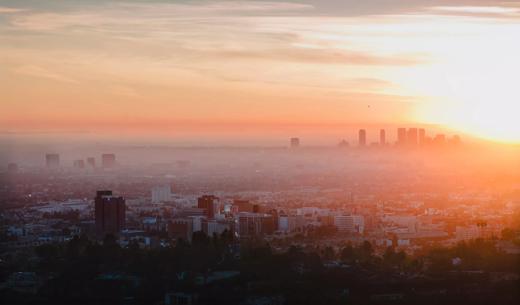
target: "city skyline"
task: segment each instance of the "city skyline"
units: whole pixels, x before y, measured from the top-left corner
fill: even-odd
[[[3,304],[239,305],[452,304],[520,304],[520,143],[518,72],[520,68],[520,0],[60,0],[0,0],[0,299]]]
[[[508,143],[519,143],[520,131],[516,119],[518,94],[514,80],[519,67],[520,42],[514,38],[520,27],[520,6],[515,2],[479,1],[376,1],[360,4],[350,1],[321,1],[304,0],[287,2],[245,1],[150,2],[136,1],[72,1],[58,5],[52,1],[0,1],[1,65],[0,83],[2,106],[0,131],[19,133],[56,133],[85,131],[95,134],[152,137],[171,133],[172,138],[205,133],[209,138],[244,129],[255,135],[274,133],[284,126],[325,134],[340,125],[395,124],[408,125],[433,124],[481,138]]]

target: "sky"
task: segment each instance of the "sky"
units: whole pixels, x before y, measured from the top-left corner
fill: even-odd
[[[210,134],[223,130],[267,134],[288,126],[299,126],[300,130],[322,131],[347,126],[437,124],[454,130],[495,141],[520,143],[520,91],[518,85],[520,62],[520,2],[445,0],[392,1],[388,0],[359,1],[355,0],[247,1],[148,1],[0,0],[0,131],[5,133],[92,132],[99,134],[130,134],[151,135],[189,131]]]

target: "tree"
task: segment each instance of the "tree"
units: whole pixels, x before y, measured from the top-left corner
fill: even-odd
[[[335,252],[333,248],[329,246],[327,246],[323,251],[323,258],[326,260],[333,260],[335,257]]]
[[[342,249],[341,254],[341,260],[345,262],[350,262],[354,260],[355,256],[354,249],[351,243],[350,242]]]

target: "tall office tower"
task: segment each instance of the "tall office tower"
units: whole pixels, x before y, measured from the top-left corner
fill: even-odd
[[[273,215],[254,213],[242,212],[237,215],[238,221],[238,230],[240,237],[249,237],[263,235],[268,235],[273,233],[275,228],[274,219]]]
[[[359,130],[358,141],[358,145],[361,146],[366,146],[366,131],[365,129],[361,129]]]
[[[77,160],[73,161],[73,167],[78,169],[82,169],[85,168],[85,164],[84,160]]]
[[[420,128],[418,131],[419,134],[418,139],[418,143],[421,145],[425,144],[426,137],[426,133],[424,128]]]
[[[412,145],[417,145],[418,143],[418,132],[417,128],[409,128],[407,134],[407,144]]]
[[[111,153],[109,154],[102,154],[102,167],[105,168],[110,168],[115,167],[116,163],[116,158],[115,154]]]
[[[108,234],[118,235],[121,230],[125,228],[125,199],[122,197],[116,197],[112,195],[112,191],[106,190],[97,192],[95,199],[95,217],[96,233],[99,239]]]
[[[406,144],[407,133],[406,132],[406,128],[398,128],[397,133],[397,144],[402,146]]]
[[[171,200],[171,186],[167,185],[168,186],[161,186],[153,187],[151,193],[152,203],[157,203],[166,202]]]
[[[379,137],[380,135],[380,140],[379,142],[381,143],[378,143],[382,146],[386,145],[386,133],[385,129],[381,129],[380,132]]]
[[[59,154],[46,154],[46,167],[49,168],[55,168],[59,167],[60,163],[60,158]]]
[[[167,229],[168,237],[176,239],[182,239],[191,242],[194,230],[194,220],[190,218],[177,218],[179,219],[174,219],[168,223]]]
[[[295,137],[290,139],[290,147],[293,148],[298,148],[300,145],[300,139]]]
[[[215,196],[211,195],[205,195],[198,198],[198,208],[203,209],[205,209],[206,213],[206,215],[209,219],[213,219],[217,213],[218,215],[219,213],[219,198]]]
[[[87,160],[87,165],[92,168],[95,168],[96,164],[95,159],[94,157],[88,157]]]

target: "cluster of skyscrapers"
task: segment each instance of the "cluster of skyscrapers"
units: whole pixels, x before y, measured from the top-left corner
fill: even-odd
[[[455,144],[460,144],[460,136],[455,135],[449,139],[443,134],[438,134],[433,137],[427,136],[425,128],[397,128],[397,135],[396,146],[403,147],[410,147],[430,144],[443,145],[448,143]],[[357,141],[359,147],[365,147],[369,145],[367,138],[367,129],[359,129]],[[379,129],[379,141],[370,143],[370,145],[382,146],[386,146],[390,144],[387,140],[387,134],[385,129]],[[290,148],[295,149],[300,147],[300,139],[295,137],[289,140]],[[348,141],[343,140],[337,145],[340,147],[348,147],[349,145]]]
[[[86,162],[82,159],[78,159],[73,161],[73,168],[83,169],[87,167],[92,168],[96,168],[96,161],[95,157],[87,157]],[[112,153],[106,153],[101,155],[101,164],[102,168],[112,168],[116,166],[116,155]],[[46,168],[60,168],[60,155],[55,153],[49,153],[45,155]]]

